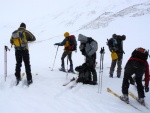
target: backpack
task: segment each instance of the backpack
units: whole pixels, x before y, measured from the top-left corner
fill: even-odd
[[[118,42],[116,38],[111,38],[108,40],[107,38],[107,44],[109,48],[110,52],[112,48],[115,48],[115,51],[119,50],[118,49]]]
[[[86,64],[85,62],[84,64],[81,65],[83,66],[78,66],[74,69],[78,72],[79,72],[79,76],[78,77],[77,82],[81,82],[85,84],[90,84],[91,80],[91,70],[90,69]]]
[[[72,51],[73,51],[77,50],[77,46],[76,37],[73,35],[71,35],[68,37],[69,45],[67,48],[67,50]]]
[[[24,32],[25,31],[17,31],[19,30],[16,31],[12,33],[12,37],[13,45],[18,48],[18,47],[21,48],[19,47],[24,48],[27,46],[27,41],[26,36]]]
[[[140,47],[138,48],[137,48],[133,51],[132,56],[133,57],[138,58],[145,61],[148,59],[149,53],[147,50],[141,47]]]
[[[88,38],[88,41],[87,41],[89,44],[94,41],[95,43],[96,41],[96,52],[98,49],[98,45],[97,41],[92,38]]]

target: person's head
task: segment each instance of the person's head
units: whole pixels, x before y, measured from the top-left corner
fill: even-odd
[[[22,22],[20,25],[20,27],[22,27],[26,28],[26,24]]]
[[[80,41],[82,43],[86,43],[88,41],[88,37],[85,36],[81,34],[79,34],[78,37],[78,41]]]
[[[126,38],[126,37],[127,36],[123,35],[121,36],[124,41]]]
[[[112,38],[116,38],[116,36],[118,35],[114,34],[113,33]]]
[[[67,32],[65,32],[64,35],[65,38],[70,36],[71,35]]]

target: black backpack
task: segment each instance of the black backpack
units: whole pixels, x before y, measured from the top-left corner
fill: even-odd
[[[118,40],[115,38],[109,38],[111,39],[107,39],[107,44],[110,50],[110,52],[112,48],[115,47],[117,51],[118,49]]]
[[[86,64],[85,62],[84,64],[81,65],[83,66],[78,66],[74,69],[78,72],[79,72],[79,76],[78,77],[77,82],[82,82],[84,84],[90,84],[91,80],[91,70],[90,69]]]
[[[148,59],[149,53],[147,50],[141,47],[140,47],[136,49],[132,52],[132,57],[138,58],[144,61],[146,61]]]

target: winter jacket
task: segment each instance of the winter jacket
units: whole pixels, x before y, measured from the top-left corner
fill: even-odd
[[[96,53],[98,46],[97,47],[97,42],[91,38],[89,37],[87,37],[81,34],[79,34],[78,39],[78,41],[81,41],[80,47],[79,45],[80,50],[84,56],[90,57],[95,53]]]
[[[23,27],[19,27],[18,30],[15,30],[12,34],[17,31],[22,31],[25,33],[26,39],[28,41],[35,41],[36,39],[34,35]],[[26,47],[22,49],[17,47],[17,49],[15,46],[15,49],[20,50],[28,50],[28,42],[27,42],[27,46]],[[10,42],[13,46],[13,38],[12,40],[13,37],[11,35]]]
[[[149,65],[147,61],[144,61],[138,58],[131,57],[129,60],[136,60],[145,64],[145,69],[146,67],[145,74],[145,86],[149,86],[149,79],[150,75],[149,70]]]
[[[62,46],[64,46],[64,51],[70,52],[72,51],[68,51],[67,48],[70,44],[69,43],[69,37],[65,37],[65,38],[62,42],[58,43],[57,44],[57,45]],[[74,40],[74,44],[77,44],[76,40]]]

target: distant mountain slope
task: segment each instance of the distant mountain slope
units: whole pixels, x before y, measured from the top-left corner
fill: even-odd
[[[113,21],[118,17],[133,17],[142,16],[148,14],[150,14],[150,1],[148,2],[143,3],[139,4],[136,4],[128,7],[117,12],[105,12],[95,19],[87,24],[83,25],[80,29],[97,29],[101,27],[107,27],[109,23]]]

